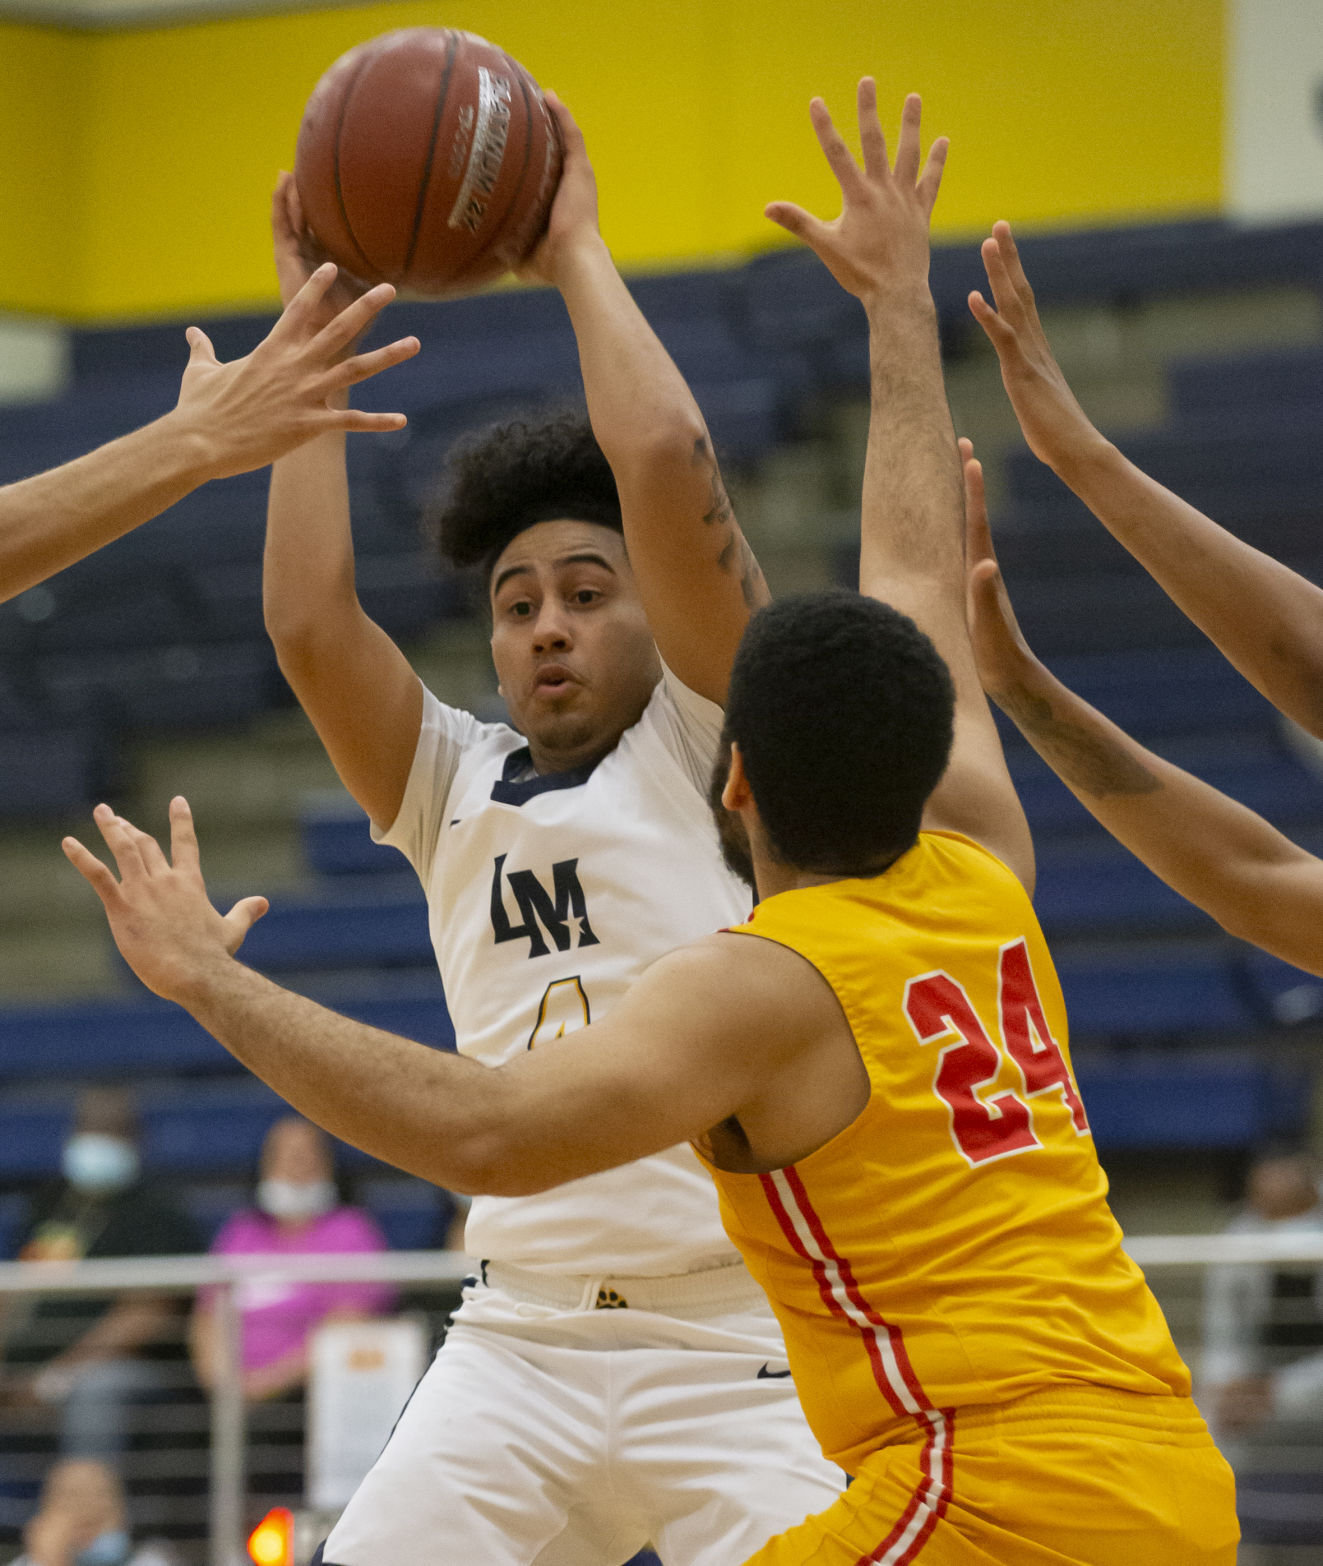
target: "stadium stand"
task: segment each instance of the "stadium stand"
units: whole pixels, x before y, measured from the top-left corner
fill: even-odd
[[[260,563],[267,480],[253,474],[205,488],[133,535],[0,608],[0,834],[57,830],[103,794],[132,799],[145,748],[230,729],[260,752],[258,728],[291,702],[262,629]],[[1312,1093],[1297,1043],[1323,1016],[1323,983],[1242,949],[1118,848],[1010,730],[1007,754],[1039,845],[1038,910],[1057,956],[1083,1088],[1103,1155],[1168,1151],[1222,1158],[1304,1128]],[[1313,846],[1323,846],[1323,784],[1283,735],[1277,717],[1027,451],[991,449],[1000,553],[1027,636],[1072,685],[1141,738]],[[207,1234],[243,1201],[247,1170],[280,1103],[181,1012],[151,999],[114,963],[106,994],[22,1001],[22,975],[2,972],[9,934],[0,910],[0,1253],[11,1255],[32,1183],[53,1173],[74,1090],[85,1080],[114,1077],[139,1085],[149,1168],[175,1181]],[[370,614],[409,645],[452,633],[481,652],[470,587],[439,570],[417,526],[442,450],[462,431],[531,403],[577,395],[575,344],[559,298],[547,291],[503,290],[457,303],[395,305],[388,329],[419,334],[425,352],[365,389],[368,405],[408,410],[407,432],[349,444],[359,588]],[[859,408],[869,375],[863,315],[811,256],[787,249],[723,270],[637,279],[636,294],[694,386],[730,472],[753,499],[746,514],[756,545],[758,483],[796,443],[840,441],[837,413]],[[1134,459],[1246,537],[1317,579],[1323,571],[1323,345],[1223,343],[1210,332],[1208,356],[1183,355],[1166,368],[1167,420],[1122,439]],[[331,1006],[441,1048],[453,1043],[419,889],[398,853],[372,844],[364,818],[341,794],[314,792],[302,802],[289,886],[248,939],[249,961]],[[1323,292],[1323,225],[1245,231],[1219,221],[1029,238],[1022,245],[1044,307],[1125,314],[1175,296],[1219,299],[1238,290],[1294,290],[1318,306]],[[172,403],[185,351],[174,325],[76,332],[68,394],[0,417],[0,482],[24,476],[164,412]],[[398,1247],[435,1244],[441,1219],[436,1192],[350,1155],[355,1192]],[[963,301],[982,281],[974,247],[936,251],[932,273],[950,362],[981,373],[989,407],[1002,397]],[[853,578],[855,557],[812,535],[812,513],[786,551],[785,581]],[[270,324],[267,316],[204,322],[222,358],[248,351]],[[197,1525],[197,1496],[161,1496],[156,1511],[183,1538]],[[253,1472],[283,1473],[288,1455],[256,1453]],[[229,858],[223,876],[237,881],[262,850]],[[0,1495],[0,1538],[20,1513]],[[250,829],[236,805],[236,838]]]

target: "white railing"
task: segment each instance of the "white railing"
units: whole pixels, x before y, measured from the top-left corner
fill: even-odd
[[[383,1252],[347,1255],[269,1256],[221,1256],[0,1263],[0,1295],[79,1295],[138,1291],[192,1293],[204,1287],[215,1289],[215,1321],[223,1368],[216,1381],[210,1407],[210,1467],[209,1550],[212,1566],[232,1566],[246,1559],[244,1513],[245,1408],[241,1389],[241,1342],[236,1287],[258,1281],[275,1283],[370,1282],[456,1286],[475,1269],[472,1259],[458,1252]]]
[[[373,1282],[457,1287],[475,1268],[474,1260],[458,1252],[387,1252],[355,1255],[223,1257],[218,1256],[61,1262],[0,1262],[0,1294],[69,1295],[142,1291],[192,1293],[203,1287],[215,1290],[215,1317],[225,1370],[218,1378],[211,1403],[209,1550],[212,1566],[232,1566],[245,1559],[245,1412],[241,1389],[240,1323],[236,1287],[250,1283]],[[1127,1251],[1146,1271],[1156,1274],[1215,1265],[1323,1264],[1323,1235],[1235,1235],[1134,1236],[1127,1240]]]

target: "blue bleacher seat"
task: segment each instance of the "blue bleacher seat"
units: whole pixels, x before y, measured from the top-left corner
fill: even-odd
[[[366,886],[342,882],[323,893],[293,897],[274,896],[269,913],[253,927],[244,944],[243,960],[261,971],[274,973],[307,972],[365,967],[426,967],[434,960],[428,929],[426,904],[421,887],[411,872],[392,878],[372,877]]]
[[[1299,1130],[1299,1114],[1290,1111],[1291,1095],[1284,1095],[1272,1069],[1252,1055],[1210,1053],[1187,1049],[1123,1058],[1083,1051],[1075,1056],[1076,1074],[1096,1141],[1104,1153],[1123,1149],[1177,1147],[1217,1149],[1249,1149],[1275,1137]],[[1300,1072],[1286,1072],[1297,1110],[1306,1077]]]
[[[228,1053],[182,1009],[138,992],[132,996],[38,1006],[0,1007],[0,1082],[67,1080],[175,1074],[236,1074],[243,1071]],[[454,1037],[435,967],[428,972],[328,979],[299,987],[322,1004],[376,1027],[404,1035],[435,1047],[452,1048]]]
[[[314,796],[306,801],[300,814],[300,829],[304,856],[311,868],[320,875],[336,876],[366,873],[400,874],[406,862],[396,849],[372,842],[367,815],[347,796],[334,794],[327,796]]]
[[[127,652],[50,655],[40,661],[39,671],[57,710],[73,720],[95,714],[121,728],[191,729],[246,720],[270,706],[277,688],[275,656],[268,642],[255,642],[225,646],[183,645]]]
[[[1244,998],[1219,947],[1196,943],[1152,943],[1073,945],[1057,949],[1056,963],[1074,1036],[1155,1039],[1173,1035],[1224,1035],[1245,1033],[1259,1022]]]
[[[66,725],[0,730],[0,817],[12,819],[50,819],[81,812],[105,792],[115,776],[105,733],[92,722],[77,722]]]

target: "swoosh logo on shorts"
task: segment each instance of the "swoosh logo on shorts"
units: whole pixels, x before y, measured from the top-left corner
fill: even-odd
[[[772,1371],[767,1362],[758,1370],[756,1379],[779,1379],[791,1377],[791,1370],[787,1369],[782,1371]]]

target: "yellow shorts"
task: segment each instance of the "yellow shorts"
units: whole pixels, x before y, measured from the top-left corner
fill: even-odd
[[[1035,1393],[1005,1405],[983,1405],[948,1411],[907,1438],[882,1446],[865,1460],[850,1487],[834,1506],[770,1540],[745,1566],[1010,1566],[1234,1566],[1239,1532],[1235,1514],[1233,1477],[1192,1401],[1088,1387]]]

